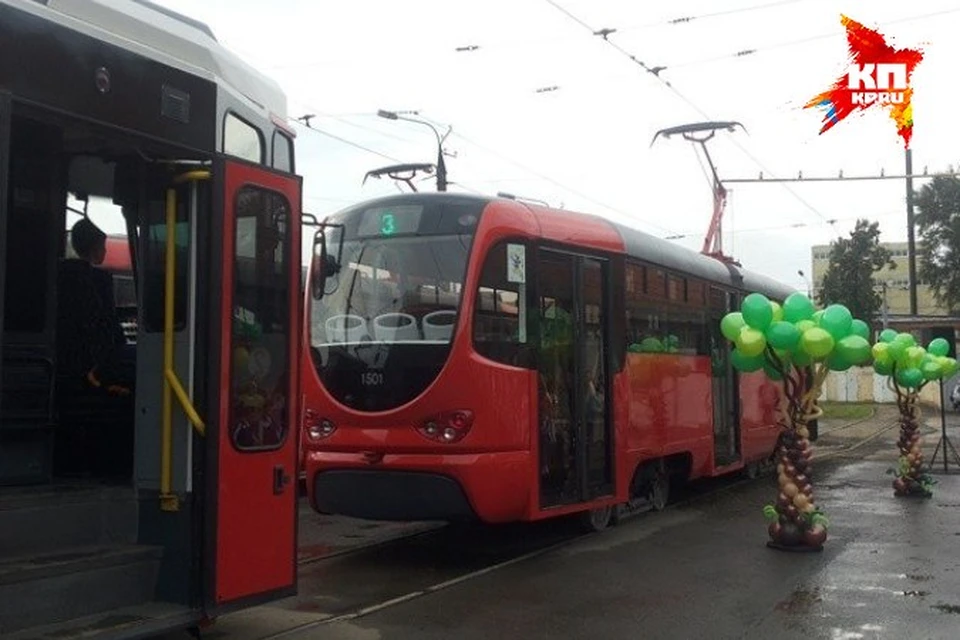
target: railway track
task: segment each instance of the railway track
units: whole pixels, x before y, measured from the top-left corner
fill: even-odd
[[[250,640],[270,640],[292,637],[305,637],[324,626],[357,619],[396,605],[432,594],[501,569],[547,554],[591,535],[582,532],[572,517],[543,522],[497,526],[464,526],[442,525],[401,537],[303,559],[298,562],[300,578],[299,595],[237,616],[226,616],[214,626],[212,635]],[[675,497],[662,513],[648,511],[630,514],[619,527],[642,526],[672,512],[707,504],[722,494],[764,480],[735,475],[697,481],[678,489]],[[843,464],[836,456],[857,449],[898,426],[897,419],[884,420],[871,435],[843,448],[820,456],[827,465]],[[821,436],[844,431],[860,423],[856,421],[821,432]],[[250,616],[257,616],[257,622],[252,624]]]

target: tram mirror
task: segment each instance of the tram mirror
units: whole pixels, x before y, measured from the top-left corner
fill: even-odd
[[[327,280],[339,273],[342,261],[343,243],[343,224],[321,223],[314,235],[313,254],[313,273],[311,288],[314,299],[319,300],[325,295]],[[328,239],[335,235],[334,246],[328,247]],[[335,248],[335,255],[331,255],[329,248]],[[328,228],[332,233],[328,234]]]
[[[314,234],[312,275],[311,286],[313,298],[317,301],[323,297],[327,275],[326,263],[328,258],[326,246],[326,235],[324,227],[321,226]]]

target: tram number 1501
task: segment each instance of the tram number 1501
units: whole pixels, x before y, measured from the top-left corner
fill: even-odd
[[[384,380],[384,376],[382,372],[365,372],[361,374],[361,384],[364,386],[379,386],[383,384]]]

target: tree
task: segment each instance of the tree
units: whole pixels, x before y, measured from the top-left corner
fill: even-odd
[[[874,325],[883,300],[875,288],[874,273],[879,270],[894,267],[890,251],[879,244],[879,223],[859,218],[849,238],[840,237],[831,243],[829,265],[824,277],[818,299],[822,307],[842,302],[854,316]]]
[[[929,284],[939,304],[952,312],[960,309],[960,179],[953,176],[938,176],[916,192],[915,205],[917,212],[916,219],[921,245],[918,251],[919,279]]]

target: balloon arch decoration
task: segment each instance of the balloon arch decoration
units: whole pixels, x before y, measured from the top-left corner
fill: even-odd
[[[809,439],[808,424],[823,414],[816,404],[829,371],[842,371],[869,361],[871,357],[870,330],[866,323],[853,317],[846,307],[837,303],[817,312],[813,303],[805,294],[793,293],[781,305],[758,293],[752,293],[744,298],[740,311],[727,314],[721,321],[721,331],[735,346],[730,355],[733,366],[742,373],[761,372],[781,386],[783,393],[779,414],[780,434],[775,453],[779,489],[776,501],[763,509],[770,522],[768,547],[793,551],[820,551],[827,538],[828,519],[815,502],[812,479],[812,449]]]
[[[897,468],[890,470],[895,476],[893,483],[894,494],[899,497],[932,497],[932,486],[937,483],[924,469],[918,402],[920,393],[927,384],[952,376],[960,367],[956,359],[947,356],[950,344],[943,338],[933,339],[926,348],[919,346],[912,335],[888,329],[880,333],[879,340],[872,347],[874,369],[876,373],[886,377],[889,388],[895,393],[900,416],[900,436],[898,442],[899,455]]]

